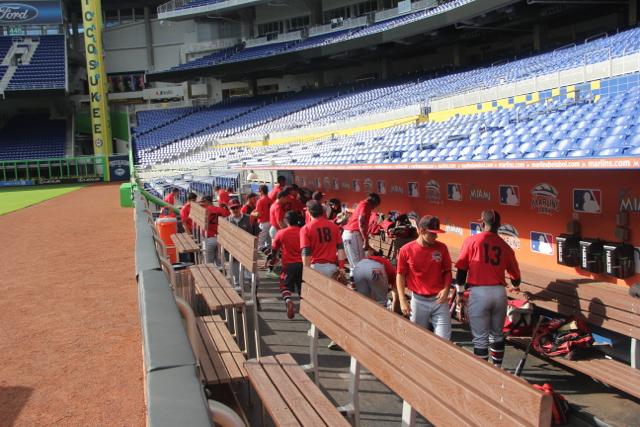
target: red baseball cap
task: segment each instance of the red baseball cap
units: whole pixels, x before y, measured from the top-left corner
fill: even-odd
[[[440,228],[440,221],[438,217],[429,215],[425,215],[427,216],[422,217],[418,225],[420,229],[425,230],[425,228],[428,232],[435,233],[445,233],[445,231]]]

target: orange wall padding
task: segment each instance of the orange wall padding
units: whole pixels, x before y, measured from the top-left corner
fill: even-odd
[[[640,247],[640,171],[606,170],[543,170],[521,171],[480,170],[458,171],[393,170],[385,171],[319,171],[295,171],[296,184],[314,189],[321,188],[327,193],[327,198],[337,197],[350,208],[370,191],[380,191],[382,199],[381,212],[396,210],[403,212],[415,211],[421,216],[427,214],[438,215],[447,231],[440,239],[452,247],[460,247],[464,239],[470,235],[470,222],[476,222],[482,210],[493,208],[500,212],[503,224],[511,224],[519,236],[511,241],[520,262],[541,269],[579,275],[619,284],[630,284],[640,281],[640,274],[623,281],[556,264],[555,236],[566,232],[566,224],[573,219],[580,220],[583,237],[615,241],[616,214],[623,210],[629,211],[629,226],[631,230],[631,243]],[[532,232],[545,234],[552,244],[553,253],[545,254],[533,251],[531,242]],[[509,186],[518,199],[518,205],[503,205],[500,195],[501,185],[503,199]],[[594,201],[584,206],[585,192]],[[450,200],[456,191],[461,196],[459,201]],[[586,213],[588,209],[599,211],[595,213]],[[544,191],[533,192],[537,188]]]

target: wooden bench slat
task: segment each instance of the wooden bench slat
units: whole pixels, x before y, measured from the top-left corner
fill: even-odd
[[[223,356],[226,365],[232,378],[239,377],[246,377],[247,373],[244,367],[245,358],[242,352],[228,330],[225,321],[218,316],[205,316],[205,322],[209,328],[211,334],[218,350]],[[229,367],[232,365],[236,366],[233,370]]]
[[[540,354],[539,356],[585,374],[612,387],[625,392],[640,399],[640,370],[611,359],[603,358],[605,357],[583,360],[570,360],[560,357],[546,357]],[[531,339],[524,337],[510,337],[509,341],[521,348],[525,348]]]
[[[301,425],[317,426],[326,425],[320,416],[315,411],[312,406],[305,398],[306,390],[303,385],[299,385],[293,384],[283,368],[274,357],[266,357],[261,359],[260,363],[274,385],[275,384],[282,396],[286,398],[287,403],[296,417],[299,421]],[[312,383],[312,387],[316,388],[315,384]]]
[[[199,252],[200,248],[190,235],[186,233],[177,233],[172,235],[171,236],[172,240],[174,243],[179,254],[180,253],[184,253]]]
[[[225,277],[211,264],[200,264],[189,268],[194,277],[197,291],[202,294],[209,307],[212,311],[217,311],[227,308],[241,308],[245,306],[245,303]]]
[[[248,378],[253,387],[262,401],[269,414],[277,426],[299,426],[300,424],[287,404],[262,367],[258,360],[253,359],[246,362],[245,367],[248,373]]]
[[[363,364],[370,371],[423,414],[428,414],[429,420],[437,424],[482,425],[545,425],[550,418],[551,401],[521,379],[504,374],[452,344],[444,341],[401,317],[384,310],[368,299],[309,269],[305,269],[301,313]],[[446,375],[438,367],[444,365],[457,367]],[[316,285],[312,287],[306,285],[312,280]],[[372,311],[376,311],[376,318],[372,320]],[[380,347],[386,349],[384,354],[379,352]],[[384,325],[385,329],[381,331],[379,325]],[[457,396],[453,400],[444,397]],[[368,337],[364,343],[361,337]]]
[[[226,369],[215,344],[209,333],[209,331],[202,318],[197,318],[197,326],[204,345],[202,348],[203,353],[201,355],[200,360],[201,366],[205,360],[211,363],[213,370],[211,378],[207,376],[209,374],[205,371],[206,380],[208,384],[226,383],[230,381],[230,377]]]
[[[218,311],[224,308],[225,302],[227,306],[232,306],[231,301],[227,300],[220,301],[213,288],[208,287],[204,275],[203,271],[198,268],[194,268],[191,270],[194,277],[197,292],[201,294],[210,310],[214,311]]]
[[[303,389],[305,397],[322,416],[327,425],[332,426],[339,426],[344,425],[345,427],[350,425],[346,419],[338,412],[334,406],[321,391],[315,385],[309,377],[300,367],[289,353],[281,354],[275,356],[278,362],[283,368],[289,377],[302,393]]]
[[[241,307],[245,305],[245,302],[222,272],[220,272],[216,267],[210,266],[206,266],[208,267],[207,271],[224,292],[227,296],[234,306]]]

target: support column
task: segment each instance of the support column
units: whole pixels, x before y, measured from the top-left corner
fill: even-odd
[[[155,60],[153,48],[153,37],[150,19],[150,9],[147,5],[144,9],[144,14],[145,36],[145,41],[147,56],[147,64],[149,69],[153,69],[155,65]]]
[[[81,47],[81,43],[79,38],[78,23],[78,15],[76,12],[72,12],[70,17],[71,19],[72,41],[73,50],[78,53],[82,51]]]

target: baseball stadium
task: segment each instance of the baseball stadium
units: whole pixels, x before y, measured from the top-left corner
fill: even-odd
[[[636,0],[0,0],[0,293],[0,426],[125,426],[174,427],[327,426],[640,427],[640,1]]]

